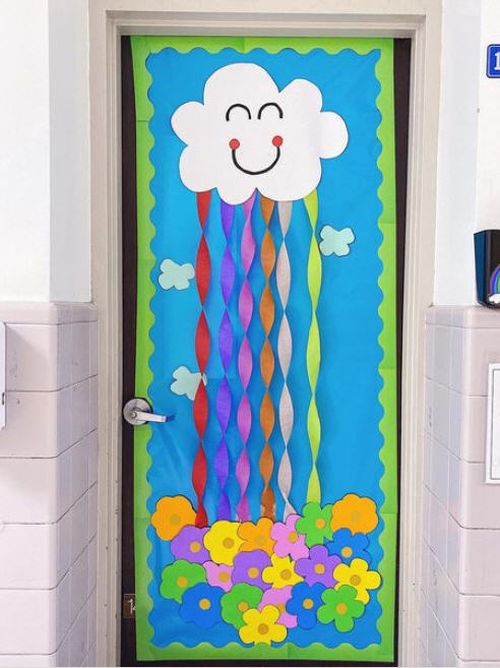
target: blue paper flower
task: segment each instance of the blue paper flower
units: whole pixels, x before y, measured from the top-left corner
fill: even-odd
[[[368,564],[372,560],[369,552],[365,549],[368,545],[369,541],[365,534],[359,533],[352,534],[350,530],[346,528],[342,528],[335,532],[332,540],[325,544],[330,555],[338,555],[344,563],[350,564],[353,558],[357,558],[364,559]]]
[[[292,589],[292,595],[286,606],[287,612],[297,616],[297,623],[299,627],[306,629],[312,629],[316,624],[317,620],[316,611],[323,603],[321,596],[323,591],[326,589],[322,584],[316,583],[311,586],[304,582],[296,584]]]
[[[221,611],[220,600],[225,591],[221,588],[217,587],[212,587],[205,583],[201,583],[185,591],[180,608],[180,616],[186,621],[193,622],[202,628],[209,629],[221,620]]]

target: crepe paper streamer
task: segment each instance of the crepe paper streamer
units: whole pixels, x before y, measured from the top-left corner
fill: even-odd
[[[274,458],[269,441],[275,422],[275,413],[269,390],[275,367],[274,355],[269,337],[275,319],[275,306],[270,284],[270,278],[275,265],[276,255],[274,244],[269,227],[274,207],[274,201],[261,196],[261,209],[266,228],[262,241],[260,258],[265,279],[265,283],[259,307],[260,317],[264,331],[265,337],[260,356],[260,370],[265,389],[260,410],[260,422],[265,441],[259,462],[259,469],[264,482],[264,486],[261,497],[261,514],[274,520],[275,514],[275,500],[274,493],[270,485],[270,480],[274,466]]]
[[[229,243],[234,217],[234,207],[221,200],[221,221],[226,241],[226,245],[221,264],[220,285],[225,307],[219,329],[218,341],[219,353],[223,369],[223,377],[220,383],[216,400],[216,411],[221,431],[221,438],[216,452],[215,467],[217,478],[221,491],[217,512],[217,519],[231,519],[231,510],[229,498],[226,490],[226,486],[229,475],[229,451],[226,439],[226,435],[232,408],[232,400],[230,387],[228,379],[228,370],[231,359],[234,339],[228,309],[228,305],[234,284],[235,266]]]
[[[316,310],[319,298],[321,284],[322,270],[321,256],[316,236],[316,230],[318,215],[318,203],[317,190],[308,195],[304,200],[312,231],[307,271],[308,277],[308,286],[311,304],[311,322],[308,337],[306,353],[307,370],[311,391],[311,396],[307,418],[307,428],[312,458],[312,468],[308,484],[307,501],[321,502],[320,484],[317,467],[317,460],[319,449],[321,433],[321,426],[316,401],[316,393],[320,364],[320,337]]]
[[[238,357],[238,370],[243,390],[237,413],[237,423],[242,442],[242,449],[236,465],[236,476],[240,489],[240,497],[237,507],[237,516],[240,521],[248,521],[250,513],[247,491],[250,475],[250,464],[247,450],[247,446],[252,424],[252,416],[250,403],[247,391],[253,368],[252,354],[248,337],[248,329],[253,315],[253,298],[249,282],[248,276],[255,254],[255,244],[251,224],[251,215],[255,200],[256,192],[243,204],[244,220],[241,243],[241,260],[245,276],[241,289],[238,302],[239,316],[243,329],[243,336]]]
[[[210,282],[211,265],[209,252],[205,235],[205,228],[210,203],[211,191],[197,192],[197,210],[202,232],[201,238],[199,243],[195,269],[197,286],[202,309],[198,321],[195,337],[195,351],[200,372],[203,376],[205,372],[210,352],[210,336],[204,306]],[[193,414],[195,425],[199,438],[199,444],[192,471],[192,483],[197,497],[198,507],[195,523],[198,527],[207,526],[208,521],[203,499],[207,477],[207,463],[203,441],[208,419],[208,398],[205,384],[200,382],[193,402]]]
[[[278,255],[276,274],[277,287],[283,312],[278,334],[277,347],[278,358],[284,381],[279,402],[279,419],[280,429],[284,444],[284,449],[278,471],[278,485],[285,502],[284,513],[285,518],[295,511],[289,500],[292,481],[292,472],[290,459],[288,451],[288,445],[292,431],[294,418],[293,406],[287,382],[287,376],[289,371],[292,353],[292,337],[286,311],[289,297],[291,280],[291,270],[286,241],[286,237],[291,220],[292,202],[278,202],[278,208],[279,220],[282,233],[282,241]]]

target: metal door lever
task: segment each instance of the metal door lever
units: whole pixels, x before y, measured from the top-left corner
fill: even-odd
[[[142,398],[133,398],[126,403],[123,408],[123,416],[126,422],[134,426],[142,425],[148,422],[164,423],[173,420],[173,416],[160,415],[152,412],[152,409],[148,401]]]

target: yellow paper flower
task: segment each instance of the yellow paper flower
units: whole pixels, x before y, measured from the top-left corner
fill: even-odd
[[[378,519],[375,502],[371,499],[367,497],[360,497],[355,494],[348,494],[332,505],[332,518],[330,526],[334,531],[341,528],[349,528],[353,534],[358,533],[369,533],[378,525]]]
[[[268,605],[263,607],[260,611],[256,609],[250,609],[243,613],[243,620],[244,624],[239,630],[239,634],[242,641],[247,644],[252,644],[263,643],[269,645],[273,642],[280,642],[284,640],[287,634],[287,630],[285,626],[277,623],[279,617],[281,613],[274,605]]]
[[[354,558],[349,565],[344,563],[339,564],[334,571],[334,577],[337,582],[335,589],[339,589],[343,585],[348,585],[356,589],[357,594],[355,599],[365,604],[369,603],[370,597],[368,590],[375,590],[380,586],[381,582],[380,574],[376,571],[369,571],[367,561],[358,558]]]
[[[155,528],[159,537],[164,540],[171,540],[176,537],[185,526],[190,525],[194,525],[196,514],[189,500],[183,496],[165,496],[158,500],[155,511],[151,518],[151,523]]]
[[[291,560],[289,556],[284,557],[280,557],[276,555],[271,555],[271,561],[272,565],[263,569],[262,578],[265,582],[272,584],[274,588],[279,589],[285,587],[294,585],[304,579],[295,572],[295,563]]]
[[[271,556],[275,542],[271,537],[271,530],[273,526],[273,521],[266,517],[262,517],[255,524],[252,522],[245,522],[240,525],[238,532],[240,538],[244,541],[240,548],[241,552],[246,551],[262,550]]]
[[[215,522],[204,536],[204,545],[208,550],[213,561],[219,564],[233,565],[234,558],[238,552],[243,541],[238,534],[239,523],[235,522],[231,522],[226,520],[221,520]]]

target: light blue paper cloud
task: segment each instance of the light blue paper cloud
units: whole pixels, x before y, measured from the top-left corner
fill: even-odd
[[[321,229],[320,234],[321,240],[319,245],[321,253],[326,256],[329,256],[333,254],[337,256],[347,256],[350,252],[350,246],[355,240],[355,236],[351,228],[344,228],[341,230],[337,230],[327,224]]]
[[[174,393],[180,396],[187,396],[190,400],[194,400],[201,378],[206,386],[207,380],[206,375],[199,372],[191,372],[186,366],[179,366],[173,373],[174,382],[171,383],[170,388]]]
[[[195,274],[193,264],[187,263],[180,265],[170,259],[165,259],[160,266],[161,273],[159,277],[160,286],[166,290],[173,288],[179,290],[183,290],[189,288],[189,281],[194,278]]]

